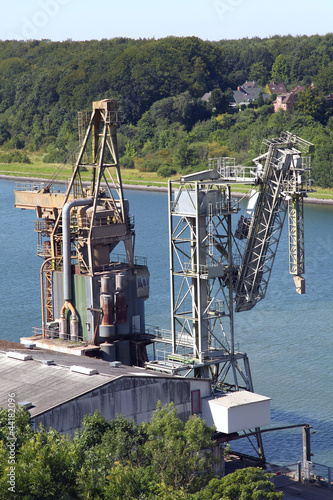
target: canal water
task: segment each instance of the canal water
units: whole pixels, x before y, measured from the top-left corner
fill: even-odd
[[[293,280],[288,271],[288,241],[287,228],[285,224],[266,297],[252,311],[237,313],[235,317],[235,339],[242,352],[246,352],[249,357],[255,392],[272,398],[271,405],[272,427],[307,423],[312,426],[311,444],[314,462],[333,467],[333,298],[332,294],[333,278],[333,205],[305,205],[306,296],[296,294]],[[16,341],[21,337],[30,335],[33,326],[41,326],[40,299],[40,279],[39,272],[42,260],[36,256],[37,236],[34,231],[35,211],[14,209],[14,181],[0,180],[0,338]],[[125,194],[130,203],[130,211],[135,217],[136,239],[136,256],[147,256],[150,273],[150,297],[146,303],[146,323],[170,330],[170,306],[167,193],[127,190]],[[263,438],[266,457],[270,462],[290,464],[302,458],[302,429],[266,433]],[[232,442],[233,447],[253,455],[253,450],[249,445]]]

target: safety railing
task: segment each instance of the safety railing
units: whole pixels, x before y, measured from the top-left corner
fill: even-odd
[[[283,487],[296,482],[300,482],[302,475],[301,462],[291,464],[282,466],[271,466],[267,467],[266,471],[274,475],[271,480],[274,484],[276,488]]]
[[[172,331],[167,329],[163,329],[158,327],[151,326],[146,328],[146,332],[155,337],[155,341],[167,344],[172,344]],[[176,332],[176,345],[183,347],[193,348],[193,337],[187,333]],[[169,355],[171,353],[168,351]]]
[[[327,488],[331,491],[333,489],[332,485],[333,477],[333,468],[321,464],[315,463],[312,462],[312,470],[310,474],[310,482],[315,483],[319,485]]]
[[[114,262],[127,263],[128,261],[126,254],[111,253],[111,258],[113,263]],[[147,266],[147,257],[138,256],[134,256],[134,257],[133,261],[134,265]]]
[[[40,337],[44,339],[54,339],[59,338],[59,327],[54,326],[48,327],[50,326],[38,327],[36,326],[32,328],[32,332],[33,336],[38,337]]]
[[[301,462],[294,463],[282,466],[271,466],[267,467],[267,471],[275,475],[271,479],[277,488],[286,486],[296,482],[305,482],[323,487],[332,490],[333,488],[332,481],[333,483],[333,468],[325,465],[311,462],[307,462],[305,469]]]
[[[41,183],[37,181],[38,182],[16,182],[15,185],[15,190],[18,191],[33,191],[37,192],[44,188],[45,187],[45,183]]]
[[[243,182],[252,181],[258,177],[258,169],[261,167],[235,165],[235,158],[223,157],[218,158],[209,158],[208,163],[209,169],[215,169],[220,174],[221,178],[230,180],[238,182]]]
[[[62,337],[61,339],[59,336],[59,327],[54,324],[49,326],[47,324],[43,327],[38,327],[36,326],[32,328],[32,336],[41,339],[48,339],[55,343],[64,344],[68,346],[77,347],[78,343],[83,344],[81,343],[88,344],[84,341],[82,336],[78,336],[75,340],[71,339],[70,334],[66,334],[66,338]]]

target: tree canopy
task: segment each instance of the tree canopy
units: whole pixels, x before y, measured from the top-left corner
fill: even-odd
[[[327,167],[330,161],[329,147],[331,139],[327,125],[333,113],[332,96],[333,34],[322,36],[278,36],[262,39],[223,40],[216,42],[204,41],[196,37],[169,37],[157,40],[120,38],[74,42],[52,42],[48,40],[0,41],[0,162],[28,162],[32,152],[40,152],[48,162],[61,162],[78,143],[77,112],[91,110],[91,102],[105,98],[117,98],[125,118],[119,130],[119,149],[125,166],[155,171],[167,176],[177,172],[198,170],[206,167],[208,156],[222,154],[236,157],[237,161],[246,162],[258,153],[262,139],[277,136],[283,128],[295,133],[301,132],[304,139],[314,142],[318,152],[313,158],[314,180],[318,185],[333,187],[333,179]],[[255,80],[264,88],[267,83],[283,81],[289,90],[299,85],[306,86],[305,92],[299,94],[293,113],[273,114],[272,100],[264,100],[262,94],[242,112],[236,107],[230,107],[233,91],[247,80]],[[211,95],[207,102],[201,99],[209,91]]]
[[[31,420],[27,410],[16,407],[15,427],[16,441],[14,462],[9,462],[7,410],[0,410],[0,497],[11,499],[47,500],[51,499],[150,500],[171,500],[238,499],[282,499],[282,493],[276,493],[269,477],[262,469],[251,468],[231,474],[221,479],[215,475],[212,430],[198,417],[194,416],[185,423],[178,418],[173,404],[163,407],[159,404],[149,423],[138,424],[121,416],[109,423],[98,412],[84,417],[82,429],[78,431],[73,439],[62,435],[52,429],[46,431],[42,426],[36,431],[31,431]],[[13,487],[8,484],[8,477],[12,477]]]

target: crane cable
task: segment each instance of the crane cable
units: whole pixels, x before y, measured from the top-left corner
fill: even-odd
[[[59,178],[62,171],[66,166],[67,165],[69,160],[72,156],[77,154],[80,148],[80,145],[76,146],[78,147],[72,149],[68,154],[65,159],[63,163],[59,165],[49,181],[45,187],[46,192],[47,191],[51,190],[50,189]]]

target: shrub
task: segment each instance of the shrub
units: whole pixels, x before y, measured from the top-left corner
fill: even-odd
[[[167,165],[163,165],[158,168],[157,173],[160,176],[165,178],[170,177],[176,174],[178,172],[172,167]]]
[[[4,149],[9,150],[16,149],[20,150],[24,148],[25,146],[25,144],[24,139],[23,139],[18,136],[13,136],[15,137],[11,137],[3,146]]]
[[[65,149],[56,147],[52,144],[50,144],[47,149],[47,153],[42,160],[46,163],[63,163],[63,162],[68,154]]]
[[[139,169],[140,171],[151,172],[157,172],[158,170],[161,166],[161,160],[155,157],[151,158],[145,158],[141,165]]]
[[[128,156],[123,156],[119,161],[121,166],[126,169],[133,169],[135,165],[134,162],[133,158],[132,158]]]
[[[3,163],[18,163],[31,164],[31,162],[28,156],[25,152],[23,152],[16,150],[16,151],[8,153],[0,153],[0,162]]]

